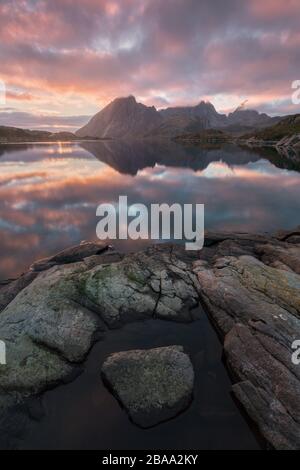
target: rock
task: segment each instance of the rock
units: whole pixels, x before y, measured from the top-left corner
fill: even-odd
[[[108,357],[102,367],[102,373],[105,381],[111,389],[128,413],[133,422],[144,428],[150,427],[174,417],[184,410],[191,403],[194,381],[194,370],[188,355],[183,352],[183,346],[170,346],[153,349],[143,350],[137,350],[115,353]]]
[[[223,232],[219,231],[217,232],[209,231],[205,231],[205,239],[204,246],[207,247],[218,244],[227,240],[238,242],[243,242],[247,244],[247,245],[259,242],[264,243],[270,242],[270,236],[266,234],[255,234],[244,232],[237,233],[227,232]]]
[[[240,239],[222,240],[213,247],[205,248],[200,256],[200,260],[194,263],[194,271],[198,277],[202,302],[223,337],[226,362],[234,378],[233,391],[268,443],[276,449],[300,449],[300,368],[292,363],[292,342],[300,337],[300,280],[299,269],[300,253],[298,245],[268,237],[268,241],[262,244],[260,240],[246,242]],[[294,235],[290,232],[288,240]]]
[[[288,366],[289,359],[288,351],[265,331],[237,324],[225,338],[225,352],[228,364],[240,380],[233,388],[234,393],[246,410],[253,421],[257,423],[261,433],[277,449],[286,450],[299,449],[300,437],[299,421],[300,423],[299,382],[300,375],[295,374]]]
[[[175,321],[193,321],[194,317],[193,311],[198,305],[198,295],[194,283],[197,277],[191,273],[192,260],[196,259],[196,254],[187,255],[183,248],[178,250],[177,257],[170,246],[149,249],[140,253],[123,257],[114,253],[105,252],[101,255],[93,255],[76,263],[60,264],[39,273],[32,282],[21,290],[2,312],[0,316],[1,340],[5,340],[7,347],[7,365],[0,369],[0,390],[9,395],[18,393],[18,400],[39,393],[56,384],[66,380],[78,373],[78,367],[84,360],[94,342],[104,329],[120,327],[128,322],[157,317]],[[59,255],[58,262],[63,259]]]
[[[63,264],[75,263],[76,262],[81,261],[85,258],[95,255],[99,255],[112,248],[106,244],[102,242],[83,242],[79,245],[75,246],[66,249],[59,253],[54,256],[43,259],[36,262],[31,265],[30,270],[35,271],[37,272],[46,270],[53,266]]]
[[[291,230],[282,230],[278,231],[275,235],[278,240],[282,241],[286,241],[290,243],[294,243],[295,238],[299,238],[300,239],[300,226],[299,226],[295,228],[297,229]],[[300,243],[300,240],[299,241],[298,243]],[[290,241],[293,240],[292,242]]]
[[[298,132],[297,134],[289,135],[288,135],[284,137],[277,143],[277,147],[299,147],[300,139],[300,135]]]
[[[266,264],[275,268],[294,271],[295,273],[300,274],[300,245],[291,243],[288,245],[276,245],[270,243],[262,245],[256,245],[256,251],[262,261]]]
[[[34,397],[48,388],[72,379],[81,371],[86,357],[95,341],[102,335],[129,322],[154,318],[180,322],[194,322],[196,315],[208,313],[224,342],[225,359],[233,377],[233,392],[270,446],[279,449],[300,449],[300,368],[292,363],[292,342],[300,339],[300,228],[271,235],[261,234],[208,233],[205,246],[200,252],[186,252],[183,247],[165,244],[155,246],[134,254],[122,255],[97,244],[86,243],[35,265],[38,271],[30,271],[18,280],[0,284],[1,305],[0,322],[1,339],[7,344],[7,365],[0,368],[0,420],[15,403],[22,403],[29,397]],[[161,419],[161,414],[151,413],[151,419]],[[142,367],[135,353],[136,367]]]
[[[1,339],[7,343],[7,365],[0,370],[0,388],[9,392],[17,390],[26,394],[41,392],[45,387],[50,386],[71,373],[75,364],[80,362],[84,359],[92,344],[96,332],[99,327],[99,321],[95,315],[76,302],[76,289],[72,279],[76,271],[81,269],[79,265],[62,267],[58,266],[42,273],[28,286],[21,291],[15,298],[1,313],[0,320]]]
[[[179,249],[174,255],[170,246],[166,246],[151,248],[144,251],[126,256],[120,263],[104,264],[84,273],[80,277],[80,282],[86,298],[90,305],[97,306],[102,319],[108,327],[117,327],[129,321],[134,321],[139,319],[156,317],[176,321],[193,321],[193,309],[199,305],[196,284],[196,277],[191,271],[191,260],[187,259],[184,249]]]
[[[33,272],[29,272],[20,276],[18,279],[5,282],[2,282],[2,285],[0,285],[0,312],[15,298],[18,293],[26,287],[34,280],[37,275],[38,274]]]

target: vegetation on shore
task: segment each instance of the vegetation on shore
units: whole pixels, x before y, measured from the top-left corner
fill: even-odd
[[[200,144],[204,146],[208,144],[209,145],[220,144],[228,142],[232,140],[230,135],[220,130],[214,129],[208,129],[195,133],[190,133],[178,135],[174,139],[175,142],[187,145],[189,144],[194,145]]]
[[[53,133],[48,131],[34,130],[24,129],[4,126],[0,126],[0,143],[7,143],[30,142],[49,142],[65,141],[86,140],[91,140],[89,137],[79,138],[74,134],[70,132],[61,132]],[[92,138],[92,140],[101,140],[101,139]]]
[[[224,130],[213,128],[203,129],[196,131],[187,128],[181,131],[179,126],[177,130],[178,134],[170,138],[177,143],[184,145],[200,145],[205,148],[219,146],[225,143],[233,143],[254,146],[280,146],[298,149],[300,138],[300,114],[295,114],[281,119],[280,121],[273,125],[259,130],[257,129],[242,135],[238,135],[234,132],[228,129]],[[83,137],[79,137],[75,134],[71,132],[61,132],[53,133],[48,131],[24,129],[4,126],[0,126],[0,143],[40,142],[76,141],[80,140],[112,140],[107,138]],[[159,137],[153,134],[151,138]]]
[[[265,141],[276,142],[286,137],[290,137],[296,134],[300,134],[300,114],[296,114],[284,118],[280,121],[274,125],[263,129],[258,131],[254,133],[244,135],[242,138],[245,139],[256,138],[254,139]]]

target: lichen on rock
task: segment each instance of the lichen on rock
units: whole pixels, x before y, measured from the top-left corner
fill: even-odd
[[[136,350],[114,353],[107,358],[102,367],[102,373],[105,381],[127,411],[130,417],[134,423],[144,428],[150,427],[175,416],[186,408],[191,403],[194,381],[194,370],[188,355],[184,353],[182,346],[170,346],[145,350]]]

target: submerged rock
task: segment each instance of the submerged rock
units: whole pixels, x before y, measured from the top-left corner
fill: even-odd
[[[102,373],[105,381],[127,411],[133,422],[144,428],[150,427],[175,416],[186,408],[191,403],[194,381],[194,370],[188,355],[183,352],[183,346],[170,346],[146,350],[136,350],[114,353],[108,357],[102,367]]]
[[[5,341],[7,349],[7,365],[0,368],[0,390],[4,397],[0,401],[0,410],[12,402],[12,397],[19,401],[26,397],[36,394],[71,378],[80,371],[79,367],[84,361],[90,349],[100,333],[107,329],[120,327],[128,322],[157,317],[178,321],[192,321],[194,317],[194,309],[198,304],[198,296],[194,284],[196,277],[191,272],[192,261],[196,258],[186,255],[183,249],[178,251],[178,256],[173,255],[172,247],[166,245],[163,249],[159,247],[123,257],[115,253],[104,252],[98,255],[91,251],[92,255],[77,262],[53,266],[38,273],[29,284],[25,284],[15,297],[0,313],[0,324],[1,340]],[[85,256],[87,245],[80,245]],[[80,255],[80,246],[76,250],[76,260]]]

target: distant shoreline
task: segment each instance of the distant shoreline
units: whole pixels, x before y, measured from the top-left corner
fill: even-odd
[[[38,141],[13,141],[5,142],[0,141],[0,145],[13,145],[32,144],[41,144],[39,145],[50,144],[61,143],[66,144],[84,142],[96,142],[111,141],[111,139],[81,139],[83,138],[76,140],[58,140]]]

